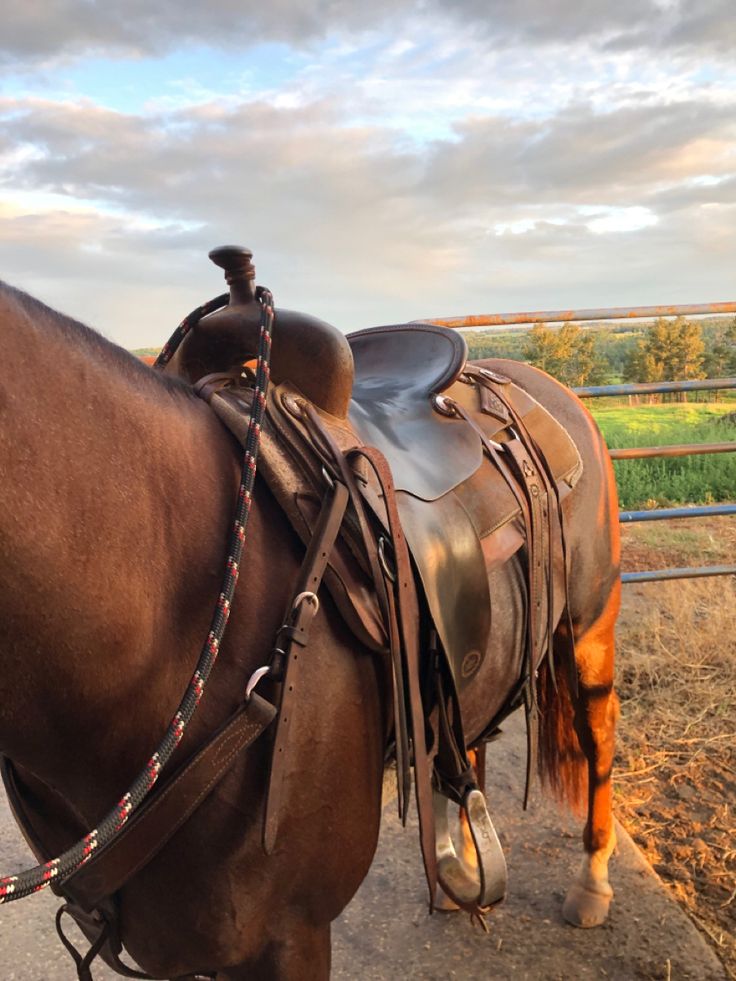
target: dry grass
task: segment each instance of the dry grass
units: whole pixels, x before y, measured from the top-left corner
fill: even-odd
[[[717,948],[729,973],[736,979],[736,580],[732,577],[625,587],[624,604],[618,637],[618,690],[622,701],[617,772],[617,814],[672,891]],[[649,552],[639,556],[650,568],[670,564],[666,538],[655,548],[642,533],[629,551]],[[680,538],[670,543],[677,552],[683,547]],[[691,553],[689,558],[697,564],[703,559]]]

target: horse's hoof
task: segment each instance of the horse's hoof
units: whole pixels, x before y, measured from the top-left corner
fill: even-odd
[[[591,928],[601,925],[607,917],[612,896],[612,891],[609,886],[607,892],[595,892],[575,883],[569,890],[564,903],[562,912],[565,920],[569,923],[580,928]]]
[[[460,907],[446,894],[442,887],[438,885],[436,889],[434,904],[434,909],[440,912],[449,913],[459,911]]]

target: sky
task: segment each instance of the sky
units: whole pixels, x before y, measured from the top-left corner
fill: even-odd
[[[223,290],[222,273],[206,259],[210,248],[233,242],[253,249],[258,281],[273,291],[277,307],[309,311],[346,331],[411,319],[534,309],[709,302],[736,298],[736,19],[732,0],[376,0],[271,0],[267,3],[176,0],[19,0],[4,10],[0,32],[0,277],[128,347],[159,346],[189,310]]]

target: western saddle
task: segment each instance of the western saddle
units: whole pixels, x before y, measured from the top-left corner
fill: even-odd
[[[541,405],[499,370],[471,365],[463,336],[434,324],[414,323],[367,329],[346,336],[325,322],[293,312],[277,310],[266,421],[262,434],[258,468],[308,551],[295,597],[278,640],[271,675],[283,683],[264,829],[266,851],[274,846],[288,738],[288,703],[295,695],[301,663],[291,653],[306,643],[301,613],[318,545],[329,552],[326,568],[311,580],[324,583],[345,620],[361,643],[387,657],[393,692],[393,752],[397,762],[399,811],[405,817],[413,762],[424,860],[432,895],[437,878],[458,905],[474,913],[502,899],[505,892],[505,863],[466,754],[459,695],[482,665],[492,627],[488,573],[522,550],[526,584],[526,647],[514,697],[503,714],[524,703],[533,750],[536,712],[533,677],[542,659],[551,654],[552,634],[566,604],[566,566],[560,502],[578,480],[583,465],[572,439]],[[242,443],[253,391],[242,365],[256,353],[260,308],[255,296],[252,252],[232,246],[214,250],[209,257],[224,269],[231,293],[228,307],[202,318],[165,369],[189,381]],[[467,878],[447,841],[434,845],[432,793],[455,799],[468,813],[479,856],[480,885]],[[496,730],[500,717],[491,721],[487,734]],[[348,490],[337,502],[336,486]]]
[[[516,556],[523,571],[524,645],[511,697],[474,744],[490,739],[504,717],[523,703],[528,734],[527,788],[534,754],[536,713],[535,672],[546,656],[553,672],[552,635],[566,605],[567,565],[560,502],[580,478],[582,463],[570,436],[534,398],[503,375],[503,361],[469,364],[463,336],[432,324],[414,323],[363,330],[346,336],[319,319],[279,309],[275,321],[270,383],[257,467],[305,547],[303,563],[272,652],[269,676],[280,689],[262,840],[268,854],[276,842],[289,742],[290,704],[299,694],[299,677],[322,582],[357,640],[384,660],[392,694],[391,730],[387,735],[387,757],[396,760],[399,813],[406,819],[413,768],[423,857],[432,905],[438,883],[459,906],[476,916],[505,897],[506,863],[467,752],[459,695],[482,666],[491,631],[490,573]],[[219,779],[225,768],[211,776],[219,740],[233,732],[230,722],[164,785],[130,822],[127,840],[107,849],[58,886],[70,913],[94,945],[86,957],[74,953],[79,977],[89,978],[89,964],[98,952],[121,974],[143,977],[122,964],[115,894],[143,860],[150,860],[196,806],[198,781]],[[250,251],[230,245],[209,253],[231,286],[228,305],[198,320],[163,369],[193,386],[238,440],[245,442],[254,389],[247,362],[257,353],[261,312],[254,285],[255,272]],[[446,820],[447,797],[464,808],[479,860],[475,878],[455,854]],[[18,820],[38,854],[45,854],[7,764],[2,772]],[[237,712],[233,723],[246,731]]]

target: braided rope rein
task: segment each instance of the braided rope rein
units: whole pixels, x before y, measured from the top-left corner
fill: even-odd
[[[257,465],[257,456],[269,382],[272,332],[274,317],[273,298],[269,290],[259,287],[256,294],[262,308],[254,397],[250,416],[234,523],[229,543],[222,588],[215,605],[209,632],[190,683],[158,747],[125,794],[93,830],[55,859],[14,875],[0,877],[0,904],[20,899],[46,888],[55,880],[61,881],[86,864],[94,853],[114,839],[151,790],[178,745],[201,700],[208,678],[216,660],[229,617],[243,551]],[[167,364],[183,339],[202,317],[225,305],[230,295],[224,294],[193,310],[179,325],[163,348],[154,365],[158,370]]]

